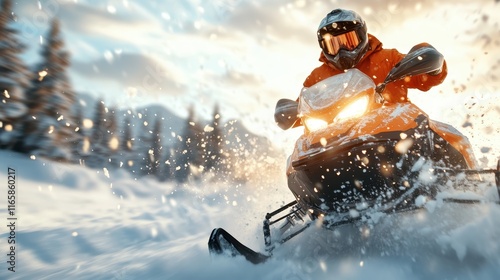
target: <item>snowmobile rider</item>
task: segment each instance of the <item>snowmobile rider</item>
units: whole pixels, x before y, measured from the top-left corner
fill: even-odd
[[[336,9],[329,12],[319,25],[317,32],[318,41],[322,51],[319,60],[324,63],[312,71],[303,83],[304,87],[309,87],[324,79],[343,72],[351,68],[356,68],[372,78],[376,85],[381,84],[389,72],[405,55],[400,53],[395,49],[384,49],[381,42],[375,37],[367,32],[366,22],[355,11],[340,9]],[[441,69],[429,74],[423,74],[410,77],[388,84],[382,94],[386,102],[408,102],[407,88],[415,88],[426,92],[432,87],[443,82],[447,74],[447,65],[444,61]],[[427,43],[420,43],[417,47],[431,46]]]

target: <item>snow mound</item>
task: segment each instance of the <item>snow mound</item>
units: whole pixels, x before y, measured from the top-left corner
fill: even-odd
[[[7,181],[7,167],[15,168],[18,176],[16,252],[19,257],[15,273],[7,271],[7,262],[2,261],[0,278],[21,279],[333,279],[496,279],[500,272],[500,206],[493,204],[466,205],[434,203],[431,211],[425,208],[417,212],[394,215],[381,215],[371,223],[346,225],[329,232],[313,226],[276,250],[273,258],[262,265],[252,265],[241,257],[231,258],[209,255],[207,245],[209,234],[214,227],[223,227],[248,246],[263,252],[261,222],[266,213],[292,200],[283,178],[267,184],[261,182],[227,185],[206,182],[180,187],[172,183],[161,183],[146,178],[138,181],[124,172],[96,170],[44,161],[39,159],[33,160],[11,152],[0,151],[0,181]],[[5,222],[7,213],[5,196],[0,196],[0,216]],[[0,238],[5,250],[8,233],[2,232]],[[4,185],[0,192],[7,192]]]

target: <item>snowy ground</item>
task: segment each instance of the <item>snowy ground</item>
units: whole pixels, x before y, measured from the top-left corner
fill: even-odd
[[[206,242],[213,227],[224,227],[244,243],[262,252],[261,222],[265,213],[293,199],[281,179],[266,184],[255,181],[245,185],[235,185],[209,183],[184,187],[147,180],[136,181],[124,172],[106,172],[30,159],[14,153],[0,151],[0,219],[7,224],[6,184],[8,167],[16,169],[16,262],[15,273],[7,271],[8,234],[4,225],[0,237],[0,279],[334,279],[497,279],[500,271],[500,206],[487,204],[474,206],[436,204],[415,214],[406,214],[395,217],[383,217],[368,226],[356,225],[344,226],[332,232],[310,227],[304,234],[276,250],[276,258],[260,265],[251,265],[241,258],[210,257]]]

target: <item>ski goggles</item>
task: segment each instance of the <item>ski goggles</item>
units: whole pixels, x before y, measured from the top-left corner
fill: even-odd
[[[354,30],[338,35],[333,35],[329,33],[325,33],[320,35],[321,41],[320,41],[322,49],[329,55],[336,55],[341,49],[345,49],[351,51],[355,49],[359,44],[360,40],[356,31]]]

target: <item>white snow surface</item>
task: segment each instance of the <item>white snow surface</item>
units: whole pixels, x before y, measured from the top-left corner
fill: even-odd
[[[33,160],[12,152],[0,151],[0,218],[4,224],[7,220],[7,168],[16,169],[16,273],[7,271],[6,255],[8,234],[4,225],[0,233],[0,279],[305,279],[498,279],[500,272],[500,205],[492,204],[469,205],[447,204],[434,201],[418,212],[393,215],[379,215],[370,222],[343,226],[331,231],[313,227],[275,250],[274,258],[263,264],[253,266],[241,257],[233,258],[209,255],[207,245],[209,234],[214,227],[223,227],[243,243],[256,250],[263,251],[261,226],[264,215],[293,199],[281,174],[275,174],[276,180],[252,180],[245,184],[215,182],[207,178],[204,182],[178,186],[172,183],[162,183],[149,179],[134,180],[127,172],[97,170],[71,165],[66,165],[37,159]]]

